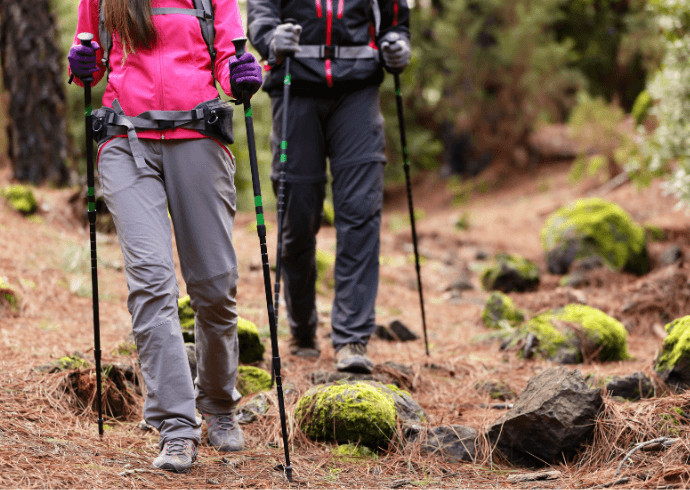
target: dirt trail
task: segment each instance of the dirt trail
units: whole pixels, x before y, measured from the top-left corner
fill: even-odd
[[[476,257],[502,251],[520,254],[537,262],[543,275],[538,292],[511,295],[519,307],[534,313],[584,297],[588,303],[618,317],[630,327],[630,361],[576,366],[585,374],[600,376],[644,371],[650,375],[653,358],[661,343],[665,311],[648,308],[626,314],[622,311],[632,295],[644,296],[650,305],[666,301],[677,317],[690,312],[675,290],[660,288],[667,276],[688,277],[686,265],[660,267],[658,257],[673,242],[690,255],[690,216],[674,209],[675,201],[663,195],[658,182],[640,192],[627,183],[604,196],[622,206],[638,221],[663,227],[670,241],[649,244],[654,270],[643,278],[601,271],[588,286],[576,291],[558,287],[558,277],[547,274],[538,232],[549,213],[599,187],[594,180],[573,185],[567,179],[568,164],[559,162],[510,178],[498,168],[482,176],[478,188],[489,187],[487,193],[475,192],[462,206],[453,206],[454,195],[447,180],[431,174],[419,177],[414,184],[415,205],[425,211],[418,225],[431,356],[425,357],[423,342],[394,343],[373,339],[369,351],[375,362],[393,361],[413,366],[413,396],[428,413],[431,424],[463,424],[481,431],[505,412],[486,408],[493,401],[473,388],[478,381],[502,379],[518,394],[531,376],[550,363],[518,360],[514,354],[500,352],[495,341],[473,342],[488,331],[479,320],[487,294],[480,289],[476,272],[483,262]],[[99,441],[93,414],[79,414],[69,408],[56,389],[65,373],[42,375],[31,369],[78,350],[91,355],[93,339],[87,231],[76,226],[67,201],[74,191],[40,188],[35,192],[43,208],[38,217],[29,220],[0,205],[0,272],[23,296],[20,312],[0,311],[0,403],[3,413],[0,425],[0,487],[100,487],[146,488],[283,487],[287,484],[275,467],[282,462],[282,450],[269,444],[280,439],[275,401],[266,420],[244,427],[248,449],[238,455],[222,455],[202,445],[199,462],[188,475],[173,475],[151,470],[157,437],[136,427],[140,416],[122,422],[108,420],[105,438]],[[507,483],[507,473],[525,470],[485,459],[474,464],[448,464],[395,446],[375,460],[348,462],[332,457],[329,445],[309,442],[295,428],[292,447],[293,465],[302,487],[364,488],[405,486],[530,488],[535,483]],[[387,188],[381,252],[383,262],[376,320],[383,325],[397,318],[421,335],[420,311],[403,186]],[[105,361],[134,362],[132,357],[112,353],[130,333],[130,317],[126,307],[127,290],[116,236],[99,234],[98,246],[102,344]],[[259,252],[253,213],[239,213],[234,234],[240,267],[238,306],[240,315],[254,321],[267,338],[268,329]],[[611,482],[625,448],[597,440],[608,447],[609,462],[597,459],[602,447],[589,447],[581,460],[553,466],[563,473],[557,480],[538,482],[541,488],[581,487]],[[300,360],[287,355],[286,319],[280,321],[284,379],[303,392],[311,386],[310,372],[333,369],[333,350],[328,340],[331,291],[326,289],[318,298],[322,355],[318,360]],[[626,485],[684,484],[689,474],[664,466],[660,454],[652,453],[644,463],[648,481],[630,480]],[[335,230],[326,226],[318,236],[318,248],[335,252]],[[476,289],[456,293],[449,286],[461,277],[467,277]],[[275,218],[269,217],[269,257],[275,263]],[[608,413],[625,414],[631,409],[607,398]],[[469,223],[468,230],[457,230],[454,223],[463,216]],[[286,398],[291,423],[297,396]],[[9,173],[6,167],[0,174],[0,188],[8,183]],[[181,295],[186,292],[179,276]]]

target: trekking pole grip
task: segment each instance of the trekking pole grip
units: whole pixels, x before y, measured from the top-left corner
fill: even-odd
[[[91,47],[91,42],[94,38],[94,34],[87,32],[79,33],[77,37],[83,46]],[[90,85],[94,80],[92,76],[89,75],[87,76],[79,79],[85,84],[89,84]]]

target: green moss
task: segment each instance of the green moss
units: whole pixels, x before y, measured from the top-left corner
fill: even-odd
[[[8,283],[6,278],[0,276],[0,295],[2,299],[11,309],[16,311],[19,306],[20,298],[15,289]]]
[[[402,397],[407,396],[411,398],[412,398],[411,394],[408,391],[404,390],[393,384],[387,384],[386,387]]]
[[[653,102],[652,98],[649,93],[645,89],[639,93],[634,102],[632,107],[631,112],[635,120],[638,125],[642,123],[646,116]]]
[[[525,286],[517,289],[523,290],[535,288],[539,283],[540,278],[538,268],[534,262],[519,256],[502,253],[496,255],[493,262],[484,268],[480,274],[480,281],[485,290],[490,290],[499,289],[497,282],[508,275],[518,274]]]
[[[525,334],[532,331],[540,340],[539,351],[547,358],[553,357],[560,348],[567,348],[577,343],[575,333],[567,331],[563,332],[554,327],[554,320],[574,323],[580,325],[587,339],[598,348],[598,360],[603,361],[624,360],[630,358],[627,349],[627,332],[622,324],[600,310],[584,305],[572,304],[560,309],[550,311],[531,319],[519,332]]]
[[[645,274],[649,268],[645,230],[635,223],[629,215],[619,206],[598,198],[578,199],[574,204],[560,209],[551,215],[545,223],[540,235],[543,249],[548,253],[561,247],[565,247],[574,240],[584,243],[578,251],[577,258],[582,258],[595,253],[600,256],[607,266],[615,271],[626,270],[638,274]]]
[[[666,325],[665,329],[669,334],[663,342],[661,351],[655,363],[655,370],[660,373],[669,372],[682,360],[687,363],[690,362],[690,316],[684,316],[673,321]]]
[[[644,229],[649,241],[662,242],[666,239],[664,230],[660,227],[653,225],[648,224],[644,226]]]
[[[601,361],[607,361],[624,360],[629,358],[627,347],[627,332],[624,326],[617,320],[598,309],[584,305],[574,304],[565,306],[558,318],[564,321],[579,323],[582,327],[589,339],[600,348],[598,358]]]
[[[238,317],[237,331],[239,344],[240,356],[240,362],[247,364],[260,361],[263,357],[265,351],[265,347],[261,341],[257,326],[252,322],[241,317]]]
[[[316,253],[317,277],[317,281],[319,285],[324,285],[332,289],[334,285],[334,281],[332,273],[335,262],[335,256],[328,252],[318,249]]]
[[[317,440],[327,440],[357,442],[373,448],[385,445],[394,433],[396,413],[393,398],[380,390],[365,383],[359,382],[354,384],[321,386],[310,389],[298,402],[295,414],[300,426],[307,436]]]
[[[5,188],[1,191],[2,195],[6,198],[11,207],[23,214],[28,215],[33,213],[37,210],[38,204],[32,191],[29,187],[21,185],[13,185]]]
[[[253,366],[239,366],[238,370],[236,386],[238,391],[244,396],[251,394],[269,390],[271,389],[271,374],[264,370]]]
[[[190,303],[190,297],[188,295],[178,300],[178,313],[183,336],[185,342],[194,342],[194,326],[195,322],[194,313]]]
[[[523,313],[516,308],[511,298],[503,293],[497,292],[493,292],[487,300],[485,308],[482,314],[482,320],[487,327],[496,329],[501,328],[502,321],[507,321],[508,324],[513,325],[523,322],[525,318]]]
[[[111,355],[115,356],[118,355],[126,355],[126,356],[134,354],[137,352],[136,345],[133,341],[126,341],[121,343],[112,351]]]
[[[87,369],[91,367],[90,363],[82,358],[74,355],[70,356],[64,356],[55,361],[54,365],[61,371],[66,370]]]
[[[323,222],[328,225],[332,226],[334,223],[335,216],[333,203],[329,200],[325,200],[323,206]]]
[[[357,461],[358,459],[369,458],[378,459],[378,454],[376,453],[366,446],[353,444],[348,443],[336,446],[332,448],[332,454],[341,459],[348,461]]]

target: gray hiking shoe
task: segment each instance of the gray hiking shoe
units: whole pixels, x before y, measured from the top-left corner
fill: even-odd
[[[234,413],[229,414],[218,415],[210,414],[203,414],[203,417],[207,424],[209,443],[211,446],[216,448],[220,451],[241,451],[244,447],[244,439],[242,431],[235,419]]]
[[[295,337],[291,337],[290,342],[290,354],[303,358],[317,358],[321,355],[315,337],[307,340],[299,339]]]
[[[197,449],[195,441],[189,439],[177,438],[165,442],[164,446],[159,455],[153,462],[153,467],[177,473],[185,473],[189,471],[197,455]]]
[[[336,369],[340,371],[369,374],[373,371],[373,363],[366,353],[367,349],[366,344],[356,343],[350,343],[342,346],[337,350],[335,355]]]

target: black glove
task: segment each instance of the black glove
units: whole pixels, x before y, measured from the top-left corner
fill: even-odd
[[[289,23],[285,23],[277,26],[269,46],[269,64],[274,60],[281,63],[285,57],[293,55],[300,50],[299,45],[299,39],[302,29],[300,25]]]
[[[409,40],[405,37],[396,32],[388,32],[380,41],[381,52],[386,69],[392,73],[401,73],[409,63],[411,58],[411,48]]]

